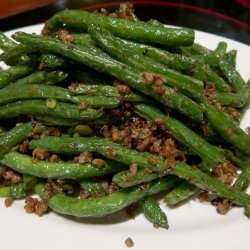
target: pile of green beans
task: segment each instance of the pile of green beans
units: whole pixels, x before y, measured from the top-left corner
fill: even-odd
[[[96,217],[108,215],[136,203],[147,219],[157,226],[169,228],[167,216],[156,200],[154,194],[163,193],[165,204],[171,206],[184,203],[205,191],[244,208],[246,216],[250,218],[250,197],[246,192],[250,182],[250,138],[239,126],[239,118],[230,116],[230,110],[239,116],[248,108],[250,96],[250,85],[244,81],[236,69],[236,50],[227,51],[227,43],[221,42],[214,51],[194,43],[194,31],[186,28],[169,28],[157,22],[142,22],[134,16],[130,21],[115,17],[105,16],[77,10],[64,10],[54,15],[46,22],[41,35],[16,32],[11,39],[0,32],[0,58],[9,68],[0,72],[0,197],[18,198],[38,194],[51,209],[57,213],[81,217]],[[183,159],[171,162],[170,158],[133,148],[126,148],[121,139],[107,138],[103,132],[108,127],[122,126],[136,119],[161,124],[182,151]],[[240,173],[230,185],[224,183],[213,175],[213,171],[226,161],[235,166]],[[3,184],[1,173],[6,168],[17,172],[22,180],[18,183]],[[35,154],[36,150],[42,150],[50,156],[58,157],[55,163],[47,157],[36,159]],[[52,181],[56,187],[51,196],[45,198],[46,183]],[[113,115],[125,107],[130,107],[129,116]],[[91,155],[92,160],[80,161],[82,153]],[[110,192],[103,182],[111,183],[115,189]],[[61,132],[57,135],[48,133],[57,129]],[[212,94],[212,100],[207,91],[208,83]],[[84,191],[87,196],[83,198],[79,190]],[[21,150],[23,144],[28,145],[25,150]],[[209,133],[202,133],[204,126]],[[66,33],[66,39],[59,34]],[[132,166],[136,166],[136,170],[132,171]]]

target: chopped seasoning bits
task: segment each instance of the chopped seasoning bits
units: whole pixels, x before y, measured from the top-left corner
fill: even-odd
[[[125,245],[129,248],[133,247],[134,245],[134,244],[133,240],[129,237],[125,240]]]

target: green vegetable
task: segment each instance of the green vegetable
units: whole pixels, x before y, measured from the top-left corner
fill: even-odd
[[[157,228],[157,226],[168,229],[169,227],[169,226],[166,214],[165,214],[156,201],[151,197],[146,198],[146,199],[139,201],[140,208],[141,208],[144,214],[150,222],[151,221]]]
[[[106,16],[93,14],[88,12],[75,10],[66,10],[59,12],[49,19],[43,29],[43,34],[48,34],[53,31],[62,26],[67,25],[67,27],[74,27],[82,30],[83,29],[87,30],[90,25],[94,23],[101,25],[109,30],[114,34],[118,36],[126,38],[143,42],[147,42],[159,44],[166,44],[172,46],[187,46],[192,44],[194,40],[194,31],[190,29],[181,28],[183,29],[165,27],[142,22],[133,22],[122,19],[115,18]]]
[[[113,213],[122,209],[146,197],[169,189],[175,184],[176,178],[169,175],[168,177],[157,180],[149,184],[147,189],[143,190],[137,186],[120,190],[104,197],[98,198],[79,199],[62,195],[61,194],[57,194],[52,197],[47,201],[50,208],[56,212],[62,214],[66,214],[79,217],[95,217],[102,216]],[[42,196],[44,184],[39,183],[35,189],[38,194]]]
[[[32,161],[32,158],[26,155],[15,152],[10,152],[4,156],[2,163],[19,172],[24,174],[28,174],[34,176],[42,178],[61,179],[79,179],[110,174],[111,173],[117,172],[124,168],[122,165],[110,160],[105,161],[105,165],[101,168],[96,167],[94,164],[90,163],[83,164],[79,163],[61,162],[35,161],[37,162]]]
[[[0,159],[2,159],[4,155],[8,152],[16,145],[20,143],[24,140],[32,133],[33,125],[31,122],[28,122],[15,127],[1,136],[0,137]]]
[[[67,118],[81,120],[95,120],[99,118],[103,115],[103,111],[90,108],[83,110],[79,110],[76,105],[67,103],[60,102],[58,101],[56,106],[53,110],[46,105],[46,101],[38,100],[26,100],[24,101],[19,101],[4,105],[0,107],[0,115],[1,119],[6,119],[16,117],[22,114],[25,115],[36,116],[49,115],[57,117]]]
[[[146,83],[142,76],[142,72],[130,67],[115,60],[107,55],[103,52],[97,48],[92,48],[88,45],[85,49],[82,45],[80,49],[79,47],[72,45],[68,46],[67,44],[52,38],[42,38],[41,36],[33,35],[29,35],[22,32],[17,32],[14,36],[16,40],[26,43],[33,47],[40,49],[45,49],[51,52],[57,53],[71,59],[89,66],[95,69],[109,74],[117,78],[126,83],[132,87],[145,94],[150,96],[168,106],[173,108],[186,115],[192,119],[196,121],[201,121],[202,117],[202,111],[200,107],[194,102],[188,98],[173,90],[165,86],[163,90],[164,94],[159,94],[153,90],[153,88]]]

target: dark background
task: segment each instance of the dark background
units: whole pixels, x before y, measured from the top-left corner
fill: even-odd
[[[250,0],[173,0],[171,1],[130,1],[135,7],[137,16],[142,20],[147,20],[151,18],[154,18],[164,23],[174,25],[188,27],[220,35],[248,44],[250,44]],[[121,1],[71,0],[62,0],[49,5],[19,14],[3,18],[0,17],[0,29],[4,31],[11,29],[42,22],[49,18],[54,13],[65,8],[78,8],[90,10],[103,7],[111,10],[117,8],[117,7]]]

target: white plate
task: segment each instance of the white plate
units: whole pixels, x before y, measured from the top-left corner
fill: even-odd
[[[192,201],[176,209],[171,209],[167,207],[162,202],[162,207],[167,213],[170,225],[170,230],[156,229],[141,215],[136,216],[134,220],[128,218],[124,212],[116,213],[115,215],[97,219],[84,219],[75,221],[65,217],[60,216],[52,212],[42,217],[26,214],[23,208],[24,201],[15,201],[11,208],[5,208],[3,200],[1,200],[0,205],[1,244],[1,249],[15,250],[30,249],[42,250],[47,249],[73,250],[86,249],[99,249],[106,250],[129,249],[125,246],[124,242],[127,237],[131,237],[135,244],[132,249],[154,250],[159,249],[184,250],[212,250],[216,249],[239,250],[246,250],[250,249],[250,242],[249,238],[250,226],[249,220],[245,217],[241,208],[234,208],[225,216],[220,215],[216,212],[214,207],[207,203],[201,203],[197,201]],[[214,49],[219,41],[224,41],[228,43],[228,49],[238,49],[237,65],[238,69],[246,81],[250,76],[249,66],[250,64],[250,47],[241,43],[221,37],[206,33],[196,31],[196,42],[200,43],[212,49]],[[28,32],[39,32],[42,26],[36,25],[22,28],[21,30]],[[248,112],[243,119],[241,126],[245,128],[250,125],[250,112]],[[9,36],[13,31],[5,33]]]

